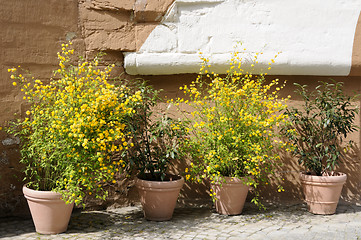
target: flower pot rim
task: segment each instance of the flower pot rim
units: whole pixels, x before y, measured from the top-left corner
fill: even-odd
[[[62,199],[62,195],[60,193],[49,191],[41,191],[35,190],[28,188],[25,183],[23,187],[23,192],[28,204],[35,227],[36,231],[41,234],[56,234],[61,233],[66,231],[68,226],[72,211],[74,206],[73,202],[68,204]]]
[[[175,188],[182,187],[184,183],[184,179],[182,176],[178,175],[174,175],[174,176],[178,176],[178,179],[170,181],[160,181],[144,180],[137,177],[135,178],[137,187],[156,188]]]
[[[140,179],[136,177],[135,185],[137,189],[140,196],[140,201],[143,207],[144,216],[148,220],[158,221],[162,221],[171,220],[173,213],[178,197],[180,191],[183,186],[184,182],[184,178],[181,176],[177,176],[177,179],[173,181],[153,181]]]
[[[217,185],[230,184],[245,184],[249,182],[248,179],[253,177],[249,176],[239,177],[228,177],[222,176],[219,180],[221,181],[213,181],[213,183],[211,181],[211,184]],[[224,179],[224,181],[221,180]]]
[[[36,190],[29,188],[25,185],[28,185],[26,184],[24,185],[23,186],[23,193],[26,198],[46,199],[51,200],[49,199],[58,200],[62,200],[62,196],[60,193],[52,191],[48,191]]]
[[[339,172],[335,172],[340,175],[334,176],[319,176],[315,175],[305,174],[305,172],[300,172],[300,177],[301,181],[305,182],[306,181],[312,182],[331,183],[336,182],[334,183],[346,182],[347,179],[347,175],[345,173]]]
[[[53,194],[60,194],[60,193],[50,190],[51,191],[47,190],[36,190],[31,188],[27,186],[29,184],[25,184],[24,183],[23,188],[29,189],[27,190],[34,192],[39,192]]]
[[[307,204],[309,212],[316,214],[333,214],[336,212],[337,204],[339,200],[341,194],[342,188],[345,183],[347,179],[347,175],[343,173],[338,172],[339,176],[326,176],[308,175],[303,173],[305,172],[300,172],[300,178],[303,190]]]
[[[175,174],[166,174],[166,177],[170,177],[171,179],[172,180],[167,181],[166,179],[165,181],[151,180],[142,178],[138,175],[137,174],[136,179],[142,180],[143,181],[158,182],[172,182],[177,181],[183,179],[183,176]],[[173,181],[172,177],[173,178],[175,179]],[[150,174],[145,174],[148,175]]]

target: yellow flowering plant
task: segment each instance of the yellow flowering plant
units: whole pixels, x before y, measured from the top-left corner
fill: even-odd
[[[107,194],[103,187],[106,183],[115,182],[114,177],[126,164],[121,160],[113,160],[112,155],[127,150],[127,141],[126,120],[133,112],[133,104],[141,100],[140,91],[129,95],[129,90],[123,83],[116,85],[109,82],[109,75],[115,65],[102,68],[98,67],[100,57],[98,56],[89,62],[80,57],[76,65],[71,64],[71,57],[74,52],[71,42],[62,46],[62,52],[58,53],[59,69],[55,71],[53,78],[45,82],[34,78],[20,69],[12,68],[8,71],[12,73],[11,78],[15,80],[13,84],[21,89],[24,94],[24,99],[30,104],[30,108],[26,113],[26,117],[12,123],[9,128],[9,132],[21,138],[21,161],[25,166],[25,173],[28,186],[36,190],[44,190],[60,192],[67,202],[83,203],[85,195],[92,195],[103,200]]]
[[[222,76],[210,71],[209,60],[202,57],[203,63],[198,77],[191,84],[179,88],[184,91],[187,99],[179,98],[174,102],[183,109],[186,105],[191,111],[183,111],[189,121],[188,127],[189,135],[186,145],[189,149],[191,160],[190,168],[186,168],[186,179],[199,182],[203,179],[208,179],[212,182],[222,182],[225,177],[247,178],[246,183],[256,189],[261,182],[268,182],[270,174],[274,174],[274,167],[279,164],[280,157],[276,150],[280,147],[284,147],[288,144],[278,140],[280,136],[276,129],[281,125],[286,123],[287,117],[282,111],[287,107],[286,102],[288,98],[279,98],[279,92],[284,86],[277,79],[267,83],[265,78],[266,74],[254,75],[242,69],[241,58],[239,52],[234,52],[227,75]],[[255,190],[255,196],[252,200],[255,204],[259,204],[258,194]],[[257,63],[258,52],[253,60],[251,67]],[[278,191],[284,190],[280,185]],[[275,60],[271,59],[270,65]]]

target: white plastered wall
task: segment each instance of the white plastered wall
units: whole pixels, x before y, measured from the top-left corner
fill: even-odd
[[[125,53],[125,66],[127,74],[154,75],[189,73],[195,73],[199,71],[200,64],[199,51],[209,58],[214,71],[225,73],[229,66],[230,54],[237,43],[241,42],[240,50],[246,49],[243,54],[246,71],[250,66],[246,64],[248,59],[257,52],[263,52],[257,66],[252,72],[282,75],[320,75],[345,76],[349,74],[351,67],[353,43],[357,21],[361,10],[361,0],[226,0],[175,0],[162,22],[154,29],[138,52]],[[272,69],[268,70],[268,64],[277,52],[281,52],[273,65]]]

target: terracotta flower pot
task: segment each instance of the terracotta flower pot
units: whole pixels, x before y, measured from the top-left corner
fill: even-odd
[[[24,195],[27,200],[31,213],[34,224],[37,232],[43,234],[56,234],[64,232],[67,230],[68,225],[74,204],[66,204],[61,198],[61,194],[55,192],[47,191],[38,191],[30,189],[25,186],[24,185],[23,190]]]
[[[179,176],[170,176],[171,180],[169,181],[153,181],[143,180],[136,177],[136,186],[138,190],[140,196],[140,200],[143,208],[144,216],[147,220],[159,221],[163,221],[170,220],[172,217],[179,193],[184,183],[183,177]]]
[[[225,177],[225,182],[217,183],[212,183],[211,188],[216,195],[216,199],[215,204],[216,210],[219,214],[228,215],[237,215],[241,213],[243,209],[245,203],[249,188],[249,186],[245,184],[246,178],[241,179],[229,177]]]
[[[341,193],[342,188],[347,178],[346,174],[340,172],[338,176],[322,176],[308,175],[301,172],[300,176],[303,189],[303,192],[305,196],[305,200],[307,203],[309,212],[316,214],[335,214],[337,206]]]

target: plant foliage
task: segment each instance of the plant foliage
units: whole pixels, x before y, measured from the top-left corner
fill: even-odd
[[[104,199],[107,194],[103,189],[104,184],[114,181],[114,175],[126,165],[122,160],[112,161],[112,154],[128,149],[126,124],[126,120],[133,112],[132,105],[142,100],[139,91],[129,95],[129,89],[122,84],[117,86],[108,82],[110,73],[114,65],[106,67],[102,71],[98,66],[100,60],[98,56],[89,62],[80,57],[77,65],[71,65],[71,56],[74,52],[70,44],[62,44],[62,52],[58,53],[59,67],[50,81],[45,82],[35,79],[28,74],[21,73],[21,69],[12,68],[8,70],[12,73],[11,78],[16,80],[12,85],[19,86],[24,94],[24,98],[30,105],[30,109],[26,112],[27,116],[10,125],[9,132],[21,138],[21,161],[25,166],[26,179],[28,186],[36,190],[59,191],[67,202],[82,203],[84,195],[92,195]]]
[[[187,107],[191,111],[183,111],[189,121],[188,128],[190,136],[186,145],[189,149],[191,160],[190,168],[186,170],[186,179],[199,182],[203,179],[208,179],[212,182],[222,181],[222,177],[248,178],[247,183],[255,188],[262,182],[268,182],[270,174],[274,173],[275,166],[279,164],[280,157],[275,150],[279,147],[284,147],[288,144],[277,140],[279,136],[276,128],[286,122],[288,116],[279,112],[286,108],[286,102],[288,98],[284,99],[278,97],[278,93],[283,86],[279,85],[278,78],[266,84],[265,74],[255,75],[245,72],[242,68],[240,54],[235,52],[230,63],[231,67],[226,76],[221,76],[215,73],[210,73],[208,59],[204,58],[200,73],[196,80],[191,83],[180,88],[188,99],[179,98],[175,101],[177,105]],[[258,205],[257,193],[252,201]],[[252,66],[257,62],[258,53],[253,60]],[[283,190],[280,186],[279,191]]]
[[[142,81],[138,81],[134,83],[134,89],[138,89],[141,93],[142,101],[134,106],[135,113],[128,121],[129,130],[131,137],[131,145],[126,154],[126,158],[130,162],[130,167],[138,172],[138,177],[146,180],[159,181],[164,181],[169,180],[167,177],[169,167],[175,161],[180,159],[181,155],[179,151],[180,147],[180,141],[183,137],[185,132],[179,119],[170,117],[165,111],[156,107],[161,101],[159,95],[160,91],[156,90]]]
[[[304,102],[302,108],[290,108],[286,110],[292,124],[282,129],[283,133],[287,136],[289,140],[293,145],[293,154],[298,157],[299,164],[305,167],[306,172],[320,176],[332,174],[339,162],[340,158],[345,157],[346,148],[342,145],[348,134],[358,129],[353,123],[358,112],[358,108],[352,104],[352,98],[343,92],[343,82],[334,82],[332,83],[322,82],[314,91],[309,91],[306,85],[295,84],[298,88],[296,91],[302,98]],[[350,140],[349,144],[353,143]]]

